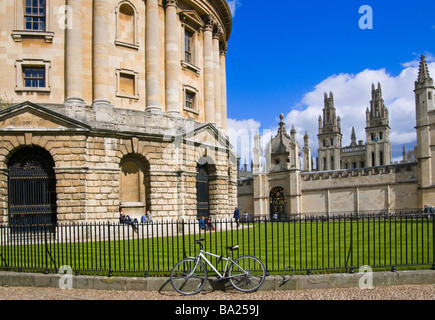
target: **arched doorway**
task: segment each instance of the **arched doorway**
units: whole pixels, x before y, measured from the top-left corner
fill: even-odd
[[[9,171],[8,180],[9,220],[11,227],[26,226],[53,226],[57,223],[56,190],[56,182],[54,168],[54,161],[49,152],[42,148],[38,147],[26,147],[19,150],[11,157],[8,167]]]
[[[286,210],[286,203],[287,201],[284,188],[280,187],[276,187],[272,189],[271,189],[269,197],[270,205],[270,218],[273,219],[283,220],[286,219],[287,215]]]
[[[210,214],[209,209],[209,172],[207,163],[203,164],[198,164],[197,166],[196,189],[197,187],[197,218],[204,217],[209,217]]]

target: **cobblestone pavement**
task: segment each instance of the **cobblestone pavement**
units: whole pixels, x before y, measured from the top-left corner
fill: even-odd
[[[194,296],[185,297],[173,292],[118,291],[88,290],[80,290],[76,289],[64,290],[56,288],[0,287],[0,300],[218,300],[222,301],[253,300],[261,301],[266,300],[435,300],[435,285],[404,285],[400,286],[376,287],[363,290],[357,288],[289,291],[262,291],[246,294],[235,291],[221,292],[223,291],[207,292],[201,293]]]

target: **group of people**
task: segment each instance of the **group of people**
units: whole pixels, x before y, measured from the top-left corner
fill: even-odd
[[[124,213],[122,208],[120,208],[120,215],[119,219],[121,224],[127,224],[132,226],[135,232],[139,231],[138,230],[138,226],[139,222],[136,218],[132,219]],[[206,230],[215,230],[215,227],[214,227],[210,217],[206,218],[203,215],[199,220],[200,228]],[[149,210],[146,214],[141,217],[141,223],[152,223],[152,216]],[[240,219],[240,210],[236,206],[233,215],[233,217],[238,228],[239,227]],[[244,216],[245,221],[248,221],[248,215],[245,211]]]
[[[435,210],[434,206],[424,205],[424,207],[423,212],[426,213],[434,213],[435,211]]]
[[[124,213],[122,208],[120,208],[120,212],[119,210],[120,215],[119,219],[121,224],[127,224],[132,226],[135,232],[138,232],[138,221],[136,218],[132,219],[127,215]],[[141,217],[141,223],[151,223],[152,221],[152,216],[149,210],[148,212],[147,210],[146,214]]]
[[[200,228],[204,230],[215,230],[215,227],[213,225],[210,217],[206,218],[203,216],[202,216],[199,221]]]
[[[234,214],[233,212],[233,217],[235,220],[237,227],[239,227],[240,219],[240,212],[238,208],[239,207],[235,207]],[[244,218],[245,223],[246,222],[247,222],[249,218],[248,214],[245,210],[243,218]]]
[[[199,225],[201,229],[208,230],[215,230],[215,228],[213,225],[210,217],[205,218],[203,215],[199,220]],[[237,227],[239,227],[240,223],[240,212],[238,208],[239,207],[235,207],[233,214],[233,217]],[[244,221],[248,221],[248,214],[246,211],[244,214]]]

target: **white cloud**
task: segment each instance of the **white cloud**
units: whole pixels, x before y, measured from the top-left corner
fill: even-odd
[[[370,106],[372,82],[377,86],[378,81],[381,85],[385,104],[389,110],[390,128],[390,139],[392,146],[396,146],[396,150],[400,150],[404,144],[408,144],[409,148],[416,144],[415,119],[415,108],[414,83],[418,76],[419,58],[418,60],[402,64],[403,69],[399,75],[395,76],[390,75],[385,69],[375,70],[366,69],[357,74],[339,74],[331,76],[321,82],[311,91],[305,94],[298,105],[285,116],[284,120],[288,132],[293,124],[297,132],[297,138],[302,148],[303,145],[303,136],[307,130],[310,137],[310,141],[313,157],[317,156],[318,141],[317,140],[319,116],[323,114],[324,100],[324,93],[332,91],[337,112],[341,119],[343,139],[342,143],[343,147],[350,144],[352,127],[355,127],[357,141],[362,140],[366,142],[365,128],[366,124],[366,109]],[[228,124],[230,140],[234,147],[234,151],[241,156],[242,165],[245,159],[250,164],[250,156],[253,146],[253,138],[255,134],[261,127],[261,123],[253,119],[245,120],[228,119]],[[262,144],[263,150],[271,136],[275,136],[276,131],[267,130],[259,132],[262,137]],[[435,63],[432,55],[428,54],[427,59],[431,76],[435,77]],[[392,155],[393,161],[399,161],[401,157],[398,153]]]
[[[387,73],[385,69],[375,70],[367,69],[357,74],[340,74],[331,76],[320,83],[312,91],[305,94],[296,110],[291,111],[284,117],[288,127],[294,124],[299,136],[299,142],[306,130],[310,137],[310,142],[314,157],[317,153],[318,143],[317,139],[318,127],[318,119],[322,112],[324,105],[324,92],[333,92],[335,105],[337,112],[341,119],[343,139],[342,145],[346,146],[350,144],[351,127],[355,127],[357,140],[366,141],[365,130],[365,110],[370,106],[371,94],[371,85],[380,82],[385,103],[389,111],[391,133],[390,138],[393,145],[399,145],[416,143],[415,122],[415,110],[414,83],[417,78],[419,61],[403,64],[404,68],[398,76],[393,76]],[[430,74],[435,76],[435,61],[429,64]]]
[[[230,8],[233,18],[235,17],[236,9],[240,7],[241,5],[241,4],[240,0],[227,0],[227,2]]]

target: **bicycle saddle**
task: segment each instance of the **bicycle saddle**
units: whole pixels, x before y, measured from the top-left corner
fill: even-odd
[[[226,249],[232,250],[232,251],[240,249],[239,248],[239,246],[237,245],[233,245],[235,246],[227,246]]]

